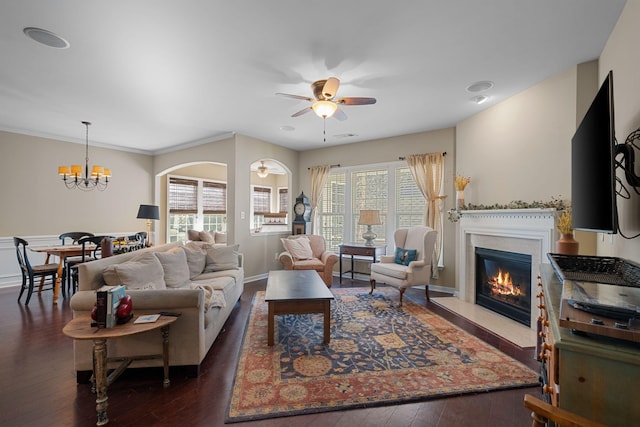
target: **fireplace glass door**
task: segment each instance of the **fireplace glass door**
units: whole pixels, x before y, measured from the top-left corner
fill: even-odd
[[[531,256],[523,254],[477,247],[475,251],[476,257],[476,303],[482,306],[519,322],[530,327],[531,303]]]

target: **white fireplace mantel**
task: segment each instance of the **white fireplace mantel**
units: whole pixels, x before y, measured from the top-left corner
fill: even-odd
[[[475,304],[475,248],[478,247],[527,254],[531,256],[532,260],[531,285],[531,327],[536,328],[536,319],[538,315],[537,302],[534,296],[538,273],[538,266],[542,263],[548,263],[547,252],[553,252],[553,246],[557,235],[556,228],[556,220],[557,214],[555,209],[507,209],[503,210],[463,210],[459,221],[456,266],[456,294],[461,300]]]

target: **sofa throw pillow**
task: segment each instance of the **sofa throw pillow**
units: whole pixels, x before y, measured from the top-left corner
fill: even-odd
[[[167,288],[178,288],[183,286],[190,281],[190,272],[185,251],[180,247],[164,252],[155,252],[155,255],[161,263],[164,273],[164,280]]]
[[[214,234],[208,231],[200,231],[199,234],[200,240],[207,243],[211,243],[211,244],[215,243],[215,238]]]
[[[215,242],[217,244],[226,244],[227,242],[227,235],[224,233],[214,232]]]
[[[282,238],[281,240],[286,251],[290,253],[295,260],[301,260],[312,259],[313,253],[310,244],[309,238],[305,236],[290,238]]]
[[[199,246],[192,244],[195,242],[191,242],[182,248],[186,256],[190,279],[192,279],[201,274],[202,274],[206,264],[206,251]]]
[[[234,269],[239,269],[238,256],[238,252],[239,244],[229,246],[212,246],[206,250],[206,264],[203,272],[211,272]]]
[[[413,249],[406,249],[398,247],[395,252],[395,257],[394,262],[397,264],[408,266],[410,262],[416,260],[417,250]]]
[[[187,232],[188,240],[193,241],[198,241],[200,240],[199,233],[201,233],[197,230],[189,229]]]
[[[109,265],[103,272],[103,277],[107,285],[114,286],[119,285],[123,285],[128,289],[166,289],[166,285],[164,279],[164,271],[160,262],[153,252],[147,252],[124,263]]]

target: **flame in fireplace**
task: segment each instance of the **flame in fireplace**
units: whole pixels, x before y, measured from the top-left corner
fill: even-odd
[[[499,267],[497,275],[488,278],[488,283],[491,287],[491,293],[495,295],[503,295],[518,296],[522,295],[522,291],[518,285],[514,285],[509,272],[503,272]]]

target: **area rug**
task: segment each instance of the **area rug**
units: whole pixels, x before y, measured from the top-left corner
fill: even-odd
[[[227,423],[312,413],[410,402],[463,394],[538,385],[538,374],[524,365],[434,314],[424,307],[405,299],[403,306],[398,306],[398,290],[379,287],[371,296],[365,288],[332,289],[335,298],[331,308],[331,339],[329,344],[323,344],[323,322],[321,314],[276,316],[275,346],[267,346],[267,323],[268,307],[263,292],[257,292],[253,301],[226,416]]]

